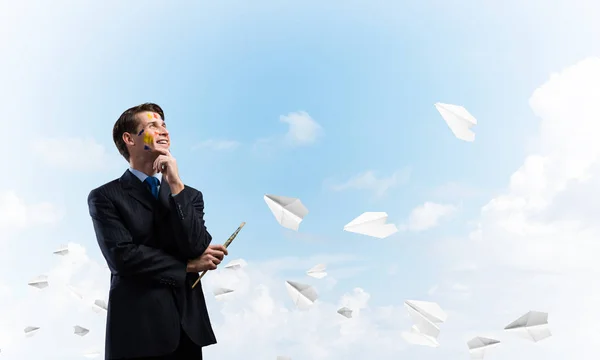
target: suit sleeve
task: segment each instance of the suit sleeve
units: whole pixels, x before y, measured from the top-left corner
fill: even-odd
[[[174,207],[174,211],[171,212],[175,231],[176,242],[180,251],[189,259],[193,259],[201,256],[210,244],[212,238],[206,228],[204,218],[204,205],[202,193],[195,189],[185,186],[183,190],[178,194],[171,197],[171,203]]]
[[[185,284],[187,264],[159,249],[133,243],[132,235],[124,225],[113,202],[97,189],[89,194],[88,201],[89,211],[93,224],[99,246],[108,264],[115,274],[124,277],[141,277],[150,279],[159,283],[176,286],[181,286]]]

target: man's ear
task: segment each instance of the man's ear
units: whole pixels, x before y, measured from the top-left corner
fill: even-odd
[[[135,142],[132,135],[129,133],[125,132],[124,134],[123,132],[122,138],[125,144],[132,146],[135,145]]]

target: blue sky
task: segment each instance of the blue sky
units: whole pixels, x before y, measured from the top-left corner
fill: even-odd
[[[21,270],[4,279],[16,299],[29,293],[20,284],[54,266],[56,259],[49,255],[61,242],[81,243],[91,260],[104,264],[94,238],[86,202],[89,190],[121,175],[127,166],[112,144],[111,128],[122,111],[145,101],[162,105],[173,141],[172,152],[177,159],[184,182],[204,192],[207,224],[215,242],[223,242],[242,220],[248,223],[231,248],[231,256],[259,264],[287,257],[302,259],[319,256],[330,265],[332,279],[321,299],[332,302],[358,286],[371,294],[369,306],[399,306],[408,298],[438,301],[428,291],[447,275],[449,259],[434,258],[448,238],[466,239],[477,226],[482,206],[506,190],[511,175],[522,166],[526,156],[537,151],[541,123],[529,104],[532,93],[558,71],[598,52],[596,17],[600,9],[592,3],[556,1],[553,8],[541,1],[504,1],[501,5],[472,1],[450,1],[292,2],[262,1],[248,3],[241,1],[193,5],[134,2],[85,5],[61,1],[54,10],[39,2],[0,5],[1,13],[14,14],[2,30],[11,30],[1,74],[10,80],[0,87],[0,95],[7,99],[5,127],[13,135],[4,146],[13,155],[5,161],[19,170],[9,172],[0,183],[29,203],[48,201],[62,210],[63,218],[48,227],[21,226],[2,247],[9,255],[0,267],[6,273],[17,266]],[[390,222],[404,224],[412,210],[426,201],[455,206],[460,209],[437,227],[421,232],[400,232],[382,241],[342,231],[343,226],[364,211],[386,211]],[[310,211],[297,234],[280,228],[261,197],[266,193],[300,198]],[[456,140],[432,104],[438,101],[465,106],[478,120],[475,143]],[[283,138],[289,128],[279,117],[303,110],[322,127],[322,135],[303,147],[287,144]],[[381,196],[366,188],[335,191],[331,188],[371,170],[379,180],[405,170],[411,174],[406,182],[399,181]],[[238,142],[236,149],[193,148],[207,140]],[[302,269],[280,267],[277,276],[307,280]],[[408,353],[420,359],[435,359],[433,352],[411,347]],[[38,143],[48,155],[29,154]],[[336,264],[332,259],[342,254],[353,258]],[[36,260],[23,267],[23,257]],[[259,139],[269,139],[267,145],[257,146]],[[40,178],[49,191],[39,189]]]

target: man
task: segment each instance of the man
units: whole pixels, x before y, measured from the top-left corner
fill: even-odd
[[[163,110],[157,104],[145,103],[126,110],[114,124],[113,139],[121,155],[129,162],[130,168],[119,178],[91,191],[88,198],[88,204],[98,243],[111,271],[111,279],[106,330],[105,359],[202,360],[202,346],[215,344],[216,340],[210,322],[201,286],[194,289],[190,289],[200,271],[216,269],[228,251],[221,245],[209,245],[212,239],[205,226],[203,197],[201,192],[184,184],[179,176],[176,160],[169,152],[170,138],[164,120]]]

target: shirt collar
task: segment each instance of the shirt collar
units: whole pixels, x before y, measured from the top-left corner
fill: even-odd
[[[129,171],[137,177],[142,182],[144,182],[148,176],[144,173],[138,170],[131,168],[129,168]],[[153,176],[159,180],[159,185],[161,180],[162,182],[162,173],[157,173],[153,175]]]

